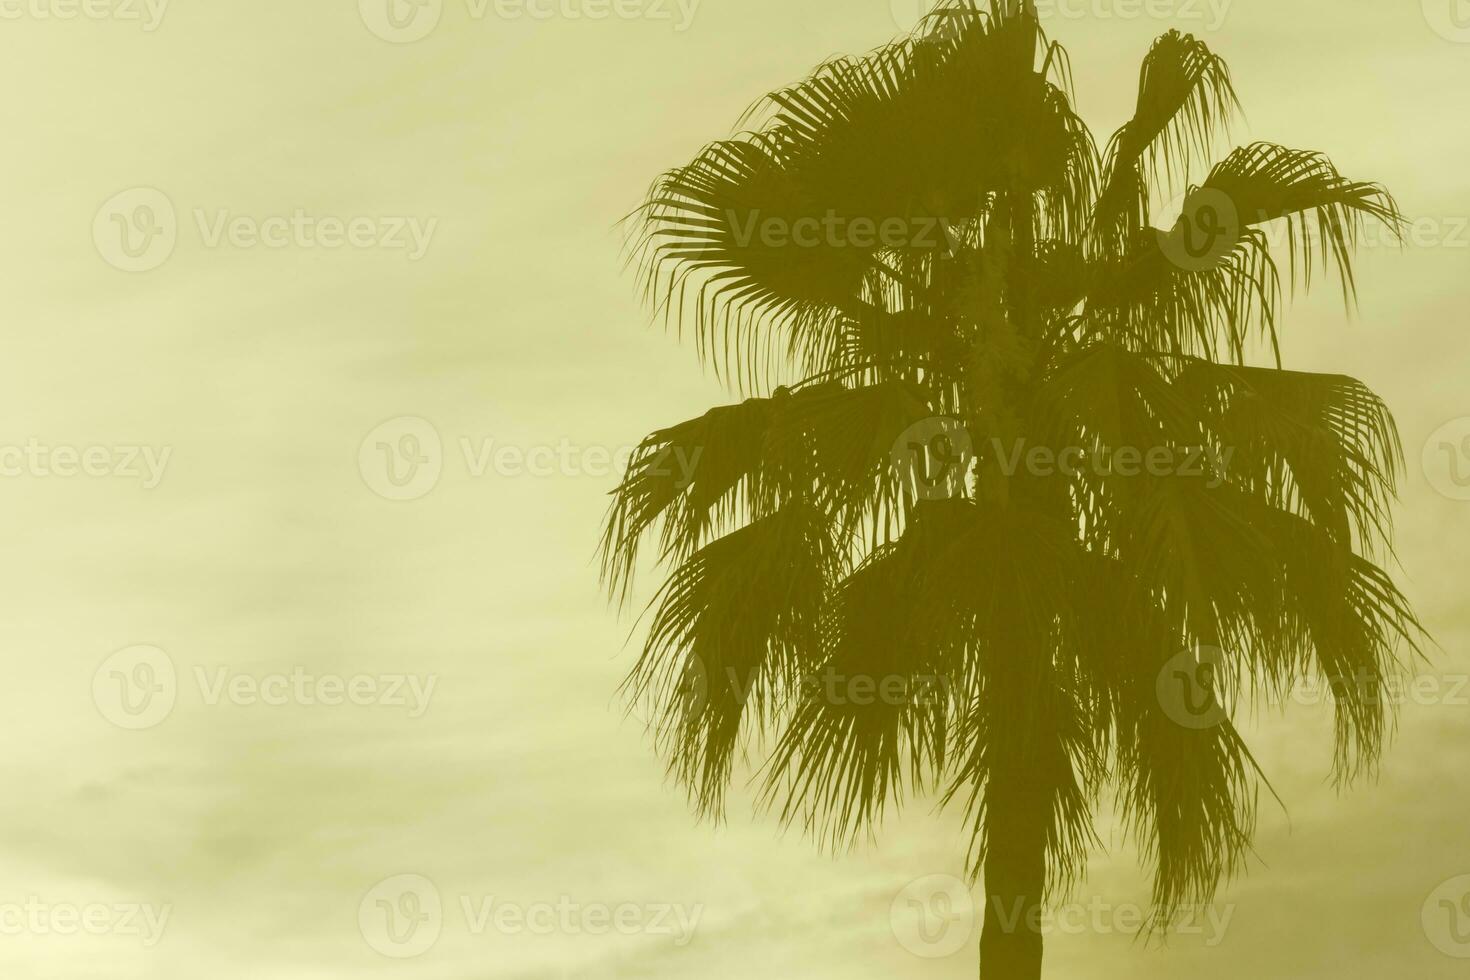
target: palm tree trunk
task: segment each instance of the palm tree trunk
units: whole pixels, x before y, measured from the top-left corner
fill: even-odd
[[[1046,880],[1046,815],[1034,787],[1026,787],[1023,775],[1009,786],[992,784],[987,793],[987,850],[983,868],[985,904],[980,950],[980,980],[1040,980],[1043,955],[1041,916]]]

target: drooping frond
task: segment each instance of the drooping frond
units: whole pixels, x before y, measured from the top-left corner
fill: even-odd
[[[1395,708],[1389,686],[1405,668],[1398,651],[1404,649],[1418,656],[1424,631],[1407,600],[1384,571],[1321,528],[1295,515],[1277,514],[1271,529],[1283,584],[1280,606],[1289,628],[1300,629],[1303,643],[1311,647],[1313,669],[1331,691],[1336,720],[1334,772],[1344,782],[1376,764]]]
[[[601,546],[603,578],[615,595],[625,600],[644,537],[657,526],[661,559],[682,560],[721,534],[768,515],[792,499],[821,510],[828,520],[848,527],[866,517],[885,528],[895,527],[901,518],[899,481],[890,464],[894,446],[902,432],[933,414],[921,388],[900,382],[885,382],[857,389],[830,382],[710,410],[705,415],[653,433],[637,448],[609,511]]]
[[[1232,476],[1240,485],[1252,488],[1276,507],[1308,516],[1338,541],[1369,549],[1389,542],[1389,505],[1396,496],[1397,478],[1402,469],[1402,449],[1396,427],[1383,401],[1363,384],[1349,377],[1192,362],[1185,367],[1176,382],[1184,397],[1199,408],[1223,449],[1232,453]]]
[[[943,574],[976,533],[977,509],[965,501],[920,504],[902,539],[879,549],[841,585],[824,619],[821,655],[810,664],[801,695],[769,764],[764,799],[780,808],[783,822],[797,822],[826,845],[839,846],[879,821],[886,807],[902,798],[906,772],[920,781],[945,763],[949,725],[956,698],[966,697],[975,665],[956,652],[934,628],[948,623],[935,609],[944,603],[934,589],[953,587]]]
[[[1239,108],[1226,64],[1201,40],[1172,30],[1156,40],[1141,66],[1137,104],[1133,117],[1112,136],[1107,152],[1106,177],[1094,213],[1099,230],[1122,218],[1121,232],[1129,236],[1148,225],[1149,188],[1166,182],[1170,188],[1187,177],[1190,160],[1209,160],[1214,137],[1226,130],[1233,111]]]
[[[640,223],[635,249],[651,303],[677,325],[690,320],[702,353],[741,387],[761,381],[786,357],[810,360],[813,349],[829,345],[842,316],[856,316],[866,304],[884,306],[890,290],[908,291],[910,303],[925,303],[927,268],[958,239],[972,239],[999,194],[1032,239],[1042,234],[1075,237],[1087,219],[1096,180],[1095,152],[1089,132],[1049,74],[1060,70],[1032,15],[982,16],[978,5],[956,2],[950,30],[885,46],[865,58],[828,61],[804,82],[769,95],[754,112],[763,129],[708,146],[695,161],[660,178],[637,216]]]
[[[1242,364],[1253,337],[1264,339],[1274,351],[1277,346],[1276,327],[1280,297],[1279,275],[1265,234],[1256,228],[1231,234],[1228,242],[1204,244],[1191,250],[1183,220],[1171,230],[1150,229],[1137,236],[1133,247],[1120,257],[1099,259],[1090,276],[1085,317],[1091,333],[1142,349],[1217,359],[1223,357]]]
[[[1119,772],[1119,806],[1144,858],[1153,871],[1153,929],[1163,930],[1180,908],[1210,904],[1222,880],[1240,871],[1255,829],[1259,775],[1248,748],[1230,721],[1200,729],[1179,725],[1154,703],[1151,682],[1139,711],[1120,735]]]
[[[827,593],[844,559],[823,516],[807,506],[793,504],[705,546],[672,573],[654,603],[656,609],[642,656],[625,685],[631,699],[651,707],[658,746],[668,759],[670,772],[689,792],[701,813],[718,817],[742,736],[770,721],[777,706],[798,680],[800,667],[812,660],[819,641],[819,619]]]
[[[1342,281],[1345,297],[1350,299],[1356,289],[1351,258],[1365,220],[1377,220],[1397,234],[1404,220],[1392,196],[1381,185],[1344,178],[1326,156],[1318,152],[1292,149],[1260,141],[1238,149],[1213,169],[1200,191],[1220,196],[1231,204],[1242,226],[1261,226],[1286,218],[1286,242],[1293,282],[1300,273],[1305,285],[1310,285],[1314,254],[1319,254],[1323,269],[1336,269]]]

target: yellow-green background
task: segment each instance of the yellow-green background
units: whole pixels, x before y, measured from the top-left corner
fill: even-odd
[[[591,555],[611,478],[468,477],[455,441],[618,447],[726,397],[685,348],[647,324],[613,229],[656,174],[727,131],[757,94],[798,77],[827,55],[867,50],[899,30],[887,0],[705,0],[685,33],[667,21],[473,20],[452,0],[436,33],[414,44],[389,45],[365,29],[353,0],[174,0],[156,32],[123,21],[0,19],[0,270],[0,444],[171,445],[171,467],[156,490],[125,479],[0,478],[0,731],[0,901],[172,903],[165,939],[150,951],[126,937],[0,936],[0,976],[76,978],[864,977],[973,977],[975,948],[935,962],[910,956],[892,937],[888,905],[912,878],[959,870],[964,841],[955,822],[916,805],[874,845],[834,861],[737,806],[727,827],[696,826],[613,692],[632,655],[597,589]],[[1048,951],[1051,977],[1455,978],[1467,968],[1433,948],[1420,927],[1421,903],[1442,880],[1470,872],[1470,706],[1411,706],[1379,780],[1339,796],[1328,783],[1328,712],[1301,708],[1259,725],[1255,743],[1290,811],[1264,806],[1257,861],[1221,901],[1240,903],[1223,945],[1147,951],[1120,934],[1054,937]],[[1231,62],[1249,120],[1236,135],[1329,150],[1345,172],[1386,181],[1411,217],[1470,216],[1469,47],[1433,32],[1417,3],[1237,0],[1208,41]],[[1464,673],[1470,505],[1437,494],[1419,468],[1421,446],[1443,422],[1470,414],[1470,237],[1458,246],[1371,251],[1361,259],[1362,312],[1350,323],[1331,287],[1295,304],[1283,335],[1291,366],[1355,374],[1396,409],[1410,460],[1399,518],[1404,585],[1444,648],[1432,671]],[[700,934],[682,951],[658,937],[468,936],[453,913],[433,951],[414,960],[389,961],[368,948],[356,927],[358,899],[382,877],[407,872],[430,876],[451,903],[461,893],[515,902],[702,902]],[[111,726],[91,702],[92,673],[112,651],[146,642],[189,670],[437,673],[432,708],[416,721],[397,708],[207,706],[188,682],[165,723],[138,733]],[[191,222],[194,207],[250,214],[413,215],[440,219],[430,254],[204,248]],[[1187,20],[1051,18],[1047,28],[1071,48],[1082,110],[1104,136],[1126,118],[1149,39]],[[181,211],[180,246],[161,269],[132,275],[106,265],[91,240],[94,212],[114,193],[140,184],[164,189]],[[449,449],[441,484],[421,501],[391,504],[370,492],[357,471],[358,443],[385,418],[429,418]],[[1146,901],[1130,852],[1103,823],[1110,843],[1078,897]]]

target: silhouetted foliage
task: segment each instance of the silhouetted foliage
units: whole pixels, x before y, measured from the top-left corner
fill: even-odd
[[[1346,780],[1378,759],[1390,717],[1384,686],[1420,635],[1413,611],[1382,569],[1402,452],[1386,406],[1357,380],[1247,365],[1251,350],[1275,352],[1283,259],[1293,282],[1309,284],[1314,265],[1336,274],[1352,297],[1352,250],[1364,221],[1402,222],[1384,189],[1342,177],[1323,155],[1258,142],[1207,166],[1237,104],[1226,65],[1199,40],[1170,31],[1145,56],[1135,116],[1100,149],[1072,106],[1067,59],[1029,9],[967,0],[940,9],[918,33],[861,58],[835,60],[752,109],[753,130],[715,144],[657,181],[640,212],[634,250],[650,304],[737,388],[757,396],[652,434],[642,445],[615,497],[603,543],[604,575],[614,596],[627,600],[641,541],[652,536],[669,571],[629,691],[654,705],[657,743],[702,813],[719,816],[736,761],[758,750],[764,801],[830,846],[850,842],[911,793],[930,791],[964,809],[975,831],[971,861],[991,900],[1055,896],[1075,882],[1094,839],[1090,815],[1108,792],[1152,867],[1161,920],[1182,904],[1208,902],[1249,849],[1261,776],[1230,718],[1241,701],[1319,675],[1335,693],[1337,776]],[[1005,937],[987,912],[981,969],[1000,980],[1040,975],[1040,937]],[[1180,655],[1221,715],[1203,725],[1177,715],[1164,693]],[[821,677],[896,679],[890,698],[833,697]],[[1120,449],[1198,465],[1124,472]],[[1153,228],[1154,202],[1178,192],[1184,207],[1172,228]],[[1041,466],[1011,449],[1046,451],[1110,465]],[[699,459],[691,480],[669,458]]]

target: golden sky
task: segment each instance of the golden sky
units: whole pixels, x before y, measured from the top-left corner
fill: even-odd
[[[0,361],[0,639],[10,674],[0,693],[7,742],[0,813],[0,974],[7,977],[212,978],[957,978],[974,976],[975,943],[949,956],[917,955],[904,903],[913,882],[962,870],[964,835],[921,800],[875,842],[835,861],[737,804],[727,827],[696,825],[614,693],[632,658],[627,623],[607,610],[591,559],[615,459],[645,433],[729,398],[684,346],[647,324],[614,227],[657,174],[727,132],[754,98],[836,53],[865,51],[914,23],[918,0],[429,0],[394,17],[379,1],[1,0],[5,345]],[[1201,35],[1228,60],[1248,116],[1234,136],[1327,150],[1345,173],[1386,182],[1418,231],[1404,251],[1374,242],[1360,259],[1361,310],[1347,319],[1333,284],[1294,304],[1283,330],[1287,366],[1358,376],[1394,407],[1409,457],[1398,533],[1403,585],[1440,645],[1378,779],[1339,795],[1328,782],[1330,718],[1321,704],[1262,714],[1252,739],[1287,808],[1264,804],[1256,861],[1221,898],[1218,928],[1147,950],[1113,924],[1148,895],[1129,848],[1101,821],[1106,851],[1048,939],[1048,975],[1072,980],[1464,977],[1470,948],[1440,905],[1470,871],[1470,696],[1464,568],[1470,545],[1469,471],[1470,255],[1470,9],[1460,0],[1058,0],[1040,6],[1049,32],[1071,50],[1082,112],[1103,136],[1127,118],[1149,41],[1172,26]],[[385,931],[389,914],[427,916],[413,943]],[[421,468],[386,471],[384,452]]]

